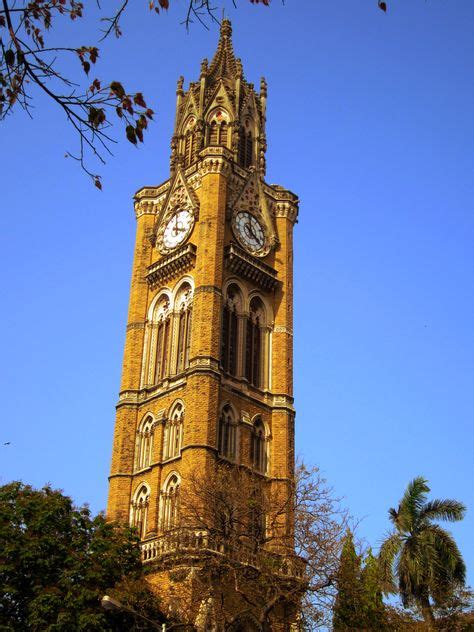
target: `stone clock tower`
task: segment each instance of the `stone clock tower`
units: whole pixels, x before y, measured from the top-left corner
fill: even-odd
[[[265,183],[265,130],[267,86],[262,78],[259,92],[244,78],[241,61],[233,53],[230,21],[223,19],[217,51],[211,62],[202,61],[199,79],[184,90],[182,77],[178,81],[175,126],[171,144],[170,177],[162,185],[142,187],[135,195],[137,229],[123,367],[114,438],[107,517],[132,523],[141,534],[143,559],[150,569],[150,580],[168,613],[173,613],[176,600],[185,593],[190,597],[185,615],[197,630],[261,630],[262,617],[248,599],[240,599],[232,586],[225,616],[216,612],[213,587],[193,589],[193,581],[212,556],[237,561],[239,568],[259,569],[257,558],[244,554],[245,547],[228,547],[225,540],[212,538],[213,529],[180,524],[181,501],[191,478],[201,475],[203,487],[219,468],[258,481],[260,486],[291,495],[294,466],[293,349],[293,258],[292,235],[298,211],[298,197],[281,186]],[[263,549],[272,556],[275,582],[301,581],[301,567],[291,545],[292,515],[290,501],[278,521],[283,538],[261,539]],[[276,607],[270,629],[288,630],[295,608]],[[263,515],[263,531],[270,528]]]

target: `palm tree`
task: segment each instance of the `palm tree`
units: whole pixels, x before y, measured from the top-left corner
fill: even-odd
[[[428,627],[434,626],[434,619],[430,599],[437,605],[445,603],[456,587],[464,585],[466,568],[461,554],[451,534],[432,521],[444,520],[453,522],[463,519],[466,510],[464,504],[450,499],[426,501],[426,495],[430,490],[424,477],[416,477],[408,486],[397,510],[391,508],[388,513],[395,529],[382,544],[379,555],[380,570],[385,592],[392,593],[397,592],[396,581],[404,607],[414,605],[420,608]]]

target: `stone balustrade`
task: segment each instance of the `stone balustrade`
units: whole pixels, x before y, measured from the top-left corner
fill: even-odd
[[[166,533],[162,535],[144,540],[140,545],[143,564],[164,560],[169,555],[183,554],[224,556],[236,563],[273,573],[277,575],[301,580],[305,578],[306,563],[304,559],[295,555],[286,556],[263,549],[257,551],[241,542],[234,542],[220,538],[215,538],[205,531],[190,529],[177,529]]]

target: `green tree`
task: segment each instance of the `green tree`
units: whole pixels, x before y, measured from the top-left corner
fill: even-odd
[[[429,628],[434,625],[432,602],[438,606],[449,600],[457,588],[465,584],[465,565],[461,554],[451,534],[433,522],[438,520],[459,521],[464,517],[465,509],[464,504],[452,499],[426,501],[429,490],[426,479],[418,477],[410,482],[397,509],[390,508],[389,516],[394,528],[382,545],[379,556],[380,569],[385,591],[390,592],[399,592],[404,607],[415,606],[420,610]]]
[[[0,630],[34,630],[62,632],[137,629],[132,616],[122,613],[107,613],[101,608],[100,601],[104,594],[110,592],[122,602],[140,612],[145,608],[149,619],[163,621],[154,598],[143,579],[137,536],[129,528],[106,522],[103,515],[92,517],[87,506],[75,508],[70,498],[47,486],[38,491],[17,481],[0,487]]]
[[[364,567],[362,570],[361,577],[363,593],[363,610],[365,617],[365,624],[366,628],[374,631],[385,630],[387,629],[386,611],[383,599],[378,561],[373,555],[370,548],[364,560]]]
[[[365,624],[364,603],[364,592],[361,577],[362,572],[361,565],[361,558],[356,552],[352,532],[347,530],[341,553],[339,568],[336,579],[337,591],[333,612],[333,628],[335,632],[353,630],[363,629]]]

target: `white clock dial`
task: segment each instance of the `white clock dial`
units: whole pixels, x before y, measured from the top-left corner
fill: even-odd
[[[245,211],[238,212],[234,219],[234,224],[237,236],[242,245],[254,254],[262,250],[265,244],[265,235],[264,230],[259,221],[251,214]]]
[[[163,237],[163,245],[166,249],[170,250],[175,248],[183,242],[189,235],[193,226],[194,220],[193,214],[188,210],[180,210],[173,215],[164,228]]]

